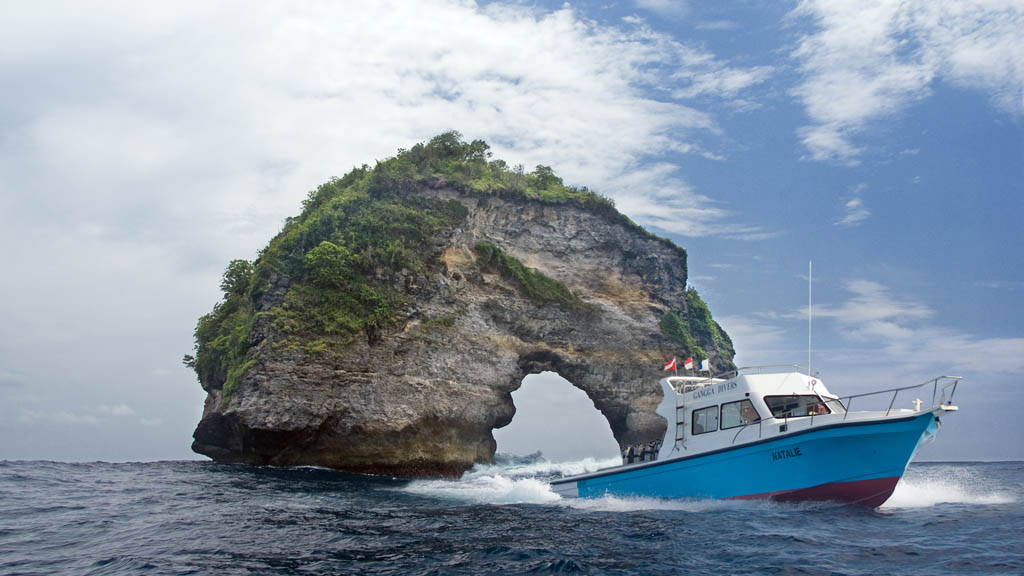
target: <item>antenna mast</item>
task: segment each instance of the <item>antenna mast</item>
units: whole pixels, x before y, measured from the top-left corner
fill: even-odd
[[[812,326],[811,322],[812,316],[812,261],[809,260],[808,271],[808,367],[808,375],[813,378],[813,374],[811,368],[811,344]]]

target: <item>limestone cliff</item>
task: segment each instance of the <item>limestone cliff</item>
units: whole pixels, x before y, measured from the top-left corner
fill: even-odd
[[[732,345],[693,289],[688,291],[686,251],[637,227],[597,194],[564,185],[546,166],[527,174],[488,158],[486,143],[465,143],[457,133],[447,133],[370,168],[365,166],[312,192],[300,216],[289,220],[255,262],[234,261],[224,276],[225,300],[198,322],[196,358],[188,357],[208,395],[203,416],[195,432],[193,450],[218,460],[280,465],[318,465],[358,472],[424,476],[459,474],[477,462],[491,462],[496,447],[491,430],[509,424],[515,412],[511,396],[527,374],[551,370],[585,391],[606,418],[620,446],[661,438],[666,422],[656,415],[662,363],[674,356],[709,356],[716,369],[732,367]]]

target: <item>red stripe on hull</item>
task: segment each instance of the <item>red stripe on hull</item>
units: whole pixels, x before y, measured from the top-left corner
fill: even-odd
[[[893,477],[847,482],[841,482],[829,483],[802,489],[772,492],[734,497],[730,499],[768,499],[780,501],[839,501],[874,508],[884,503],[892,494],[899,480],[899,476]]]

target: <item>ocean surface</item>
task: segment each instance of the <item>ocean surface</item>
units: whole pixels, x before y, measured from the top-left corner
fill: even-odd
[[[740,501],[629,499],[563,500],[551,491],[545,479],[615,463],[587,461],[556,464],[507,458],[500,465],[476,468],[457,481],[391,479],[356,476],[315,468],[274,469],[199,462],[103,463],[0,462],[0,574],[823,574],[1024,574],[1024,462],[913,464],[888,503],[875,510],[821,503],[807,504]]]

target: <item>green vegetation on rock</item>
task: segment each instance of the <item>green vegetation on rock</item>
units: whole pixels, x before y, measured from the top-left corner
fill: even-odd
[[[261,255],[255,266],[254,296],[271,288],[271,277],[284,276],[291,282],[282,302],[269,311],[273,325],[285,338],[284,346],[303,346],[310,353],[328,350],[338,351],[358,337],[364,337],[372,344],[380,337],[381,332],[394,324],[409,301],[402,288],[417,275],[425,271],[431,258],[435,235],[443,228],[455,226],[465,218],[467,210],[460,202],[435,200],[392,194],[388,188],[382,188],[375,194],[370,192],[378,175],[377,170],[358,169],[344,178],[333,180],[310,193],[301,216],[291,220]]]
[[[691,332],[696,339],[705,342],[711,342],[719,357],[732,357],[732,343],[718,324],[714,321],[706,304],[699,295],[696,289],[690,287],[687,291],[688,322]]]
[[[248,296],[251,281],[252,269],[250,264],[243,260],[234,260],[229,265],[223,276],[221,287],[224,292],[224,298],[210,313],[200,317],[195,330],[196,352],[195,358],[186,357],[186,362],[195,369],[201,381],[214,388],[223,387],[229,381],[236,385],[242,374],[239,368],[244,365],[249,345],[249,336],[254,318],[252,301]]]
[[[414,192],[429,188],[449,188],[471,197],[497,196],[505,200],[576,206],[670,246],[685,263],[686,252],[668,240],[654,236],[617,211],[610,199],[583,188],[566,185],[548,166],[538,166],[531,172],[492,157],[487,144],[480,140],[468,142],[452,130],[370,166],[357,167],[341,178],[334,178],[309,193],[298,216],[289,219],[253,262],[232,260],[222,278],[223,300],[198,321],[195,332],[195,357],[186,356],[185,363],[194,368],[207,389],[222,389],[225,403],[257,360],[255,347],[267,345],[310,355],[341,354],[360,337],[371,345],[401,320],[410,303],[409,289],[439,258],[437,236],[460,225],[469,212],[459,201],[426,198]],[[535,301],[584,307],[566,286],[527,267],[491,244],[475,247],[482,266],[492,268],[517,285],[524,295]],[[678,335],[697,333],[703,328],[677,329],[678,317],[673,325],[662,328]],[[425,323],[425,329],[449,327],[455,319]]]
[[[698,360],[707,358],[707,354],[697,344],[690,332],[689,328],[678,315],[672,311],[668,311],[662,317],[659,324],[662,333],[682,346],[686,354],[692,355]]]
[[[509,255],[493,244],[485,242],[480,242],[474,248],[478,258],[477,263],[482,270],[499,272],[501,276],[515,284],[519,291],[528,298],[539,303],[547,303],[551,302],[565,304],[577,308],[583,308],[585,304],[562,283],[549,277],[538,271],[529,268],[517,259]]]
[[[721,359],[731,359],[734,353],[732,342],[718,324],[712,318],[708,307],[694,288],[689,288],[686,293],[688,313],[686,323],[681,319],[679,315],[672,311],[666,312],[662,317],[659,326],[663,334],[682,346],[686,354],[690,355],[698,362],[710,356],[697,342],[711,343],[716,357]],[[733,367],[731,360],[724,367]]]

